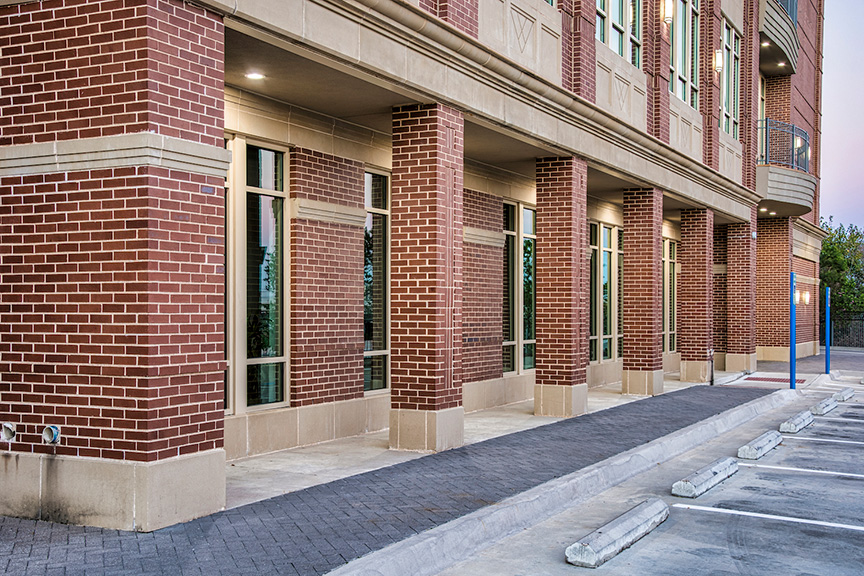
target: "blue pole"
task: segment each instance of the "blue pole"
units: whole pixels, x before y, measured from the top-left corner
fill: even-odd
[[[831,343],[832,330],[831,329],[831,310],[830,287],[826,287],[825,300],[825,307],[826,311],[825,318],[825,334],[826,350],[825,369],[825,373],[830,375],[830,365]]]
[[[796,281],[794,272],[792,272],[790,278],[790,362],[790,389],[796,389],[796,316],[795,287]]]

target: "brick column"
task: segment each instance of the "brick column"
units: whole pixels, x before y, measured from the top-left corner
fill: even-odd
[[[397,449],[437,451],[459,446],[463,441],[462,377],[462,328],[463,160],[463,120],[461,112],[440,104],[403,106],[393,110],[393,132],[391,295],[391,386],[390,446]]]
[[[670,141],[670,93],[669,89],[671,48],[669,31],[670,27],[663,21],[661,13],[663,0],[644,0],[643,5],[644,38],[643,51],[644,62],[643,67],[647,77],[648,96],[647,101],[647,119],[648,133],[666,143]]]
[[[727,227],[727,340],[726,371],[756,371],[756,292],[757,242],[754,237],[757,227],[756,206],[751,209],[751,218],[749,222],[730,224]]]
[[[709,209],[683,209],[681,213],[681,239],[679,256],[680,268],[678,288],[678,338],[681,357],[680,376],[682,381],[691,382],[705,382],[710,380],[710,357],[708,352],[713,346],[712,338],[713,324],[713,275],[714,213]]]
[[[536,313],[537,365],[534,394],[536,415],[568,417],[587,412],[588,314],[589,298],[587,224],[587,163],[578,157],[537,159],[536,168],[537,236],[537,286]]]
[[[761,360],[770,360],[789,361],[789,332],[790,274],[793,270],[792,261],[793,226],[790,218],[785,218],[765,218],[758,220],[758,238],[756,242],[757,259],[755,290],[756,298],[755,331],[755,341],[757,358]]]
[[[560,0],[557,5],[562,15],[562,79],[564,88],[591,102],[596,102],[596,52],[595,48],[596,14],[596,0]]]
[[[478,5],[479,0],[419,0],[420,7],[424,9],[471,36],[477,39],[478,35],[479,10]]]
[[[759,85],[759,60],[760,46],[759,23],[759,6],[760,0],[744,0],[744,28],[742,36],[741,57],[741,110],[740,129],[742,144],[742,184],[752,190],[756,190],[756,161],[758,153]]]
[[[658,189],[628,190],[624,192],[624,234],[623,305],[624,357],[622,381],[622,392],[626,394],[655,395],[663,391],[662,344],[662,218],[663,192]]]
[[[216,511],[225,504],[223,433],[224,389],[225,178],[229,155],[224,149],[224,32],[221,17],[179,0],[156,2],[94,2],[56,0],[0,7],[0,119],[0,158],[17,160],[0,166],[0,419],[17,425],[17,440],[6,447],[15,454],[15,464],[0,471],[0,513],[144,532]],[[44,427],[57,426],[62,433],[57,444],[42,443]]]
[[[700,22],[700,108],[703,119],[703,162],[708,166],[719,171],[720,106],[721,74],[725,73],[725,66],[730,65],[724,62],[724,71],[719,73],[714,70],[714,58],[715,50],[722,49],[723,44],[720,0],[703,0],[701,6],[702,14]]]

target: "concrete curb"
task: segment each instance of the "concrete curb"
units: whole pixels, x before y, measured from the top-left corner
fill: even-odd
[[[718,460],[683,479],[673,484],[671,491],[674,496],[690,498],[696,498],[732,475],[738,472],[738,464],[733,458],[727,457]]]
[[[854,390],[851,388],[845,388],[838,392],[833,395],[833,399],[838,402],[843,402],[847,401],[854,396]]]
[[[770,431],[761,435],[749,443],[739,448],[738,453],[738,458],[742,459],[755,460],[760,458],[782,442],[782,437],[778,431]]]
[[[813,413],[807,410],[801,412],[784,422],[780,424],[779,431],[782,433],[790,433],[794,434],[802,430],[814,422]]]
[[[650,498],[568,547],[565,552],[567,562],[575,566],[595,568],[601,565],[646,535],[669,517],[669,507],[660,498]]]
[[[837,401],[833,397],[829,397],[824,399],[817,404],[811,407],[810,410],[813,415],[820,416],[824,415],[838,407]]]
[[[582,502],[694,447],[747,422],[763,413],[784,405],[800,397],[800,393],[794,390],[779,390],[673,433],[563,477],[552,480],[527,491],[366,555],[330,572],[330,576],[431,576],[473,556],[498,541],[528,528],[560,512],[565,508]]]

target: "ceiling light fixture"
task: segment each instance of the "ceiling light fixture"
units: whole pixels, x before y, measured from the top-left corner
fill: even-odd
[[[760,207],[759,211],[765,213],[763,212],[767,212],[767,208],[763,208],[765,207],[761,208]]]
[[[773,211],[768,214],[771,216],[776,216],[777,213]]]
[[[761,43],[761,44],[762,47],[766,47],[770,46],[770,42],[766,41],[765,41]]]
[[[265,78],[266,77],[262,74],[257,72],[252,72],[245,74],[245,78],[252,80],[261,80]]]

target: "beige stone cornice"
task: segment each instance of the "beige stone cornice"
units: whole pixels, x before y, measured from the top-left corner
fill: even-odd
[[[147,132],[140,133],[8,146],[0,148],[0,176],[17,176],[145,166],[155,166],[210,176],[225,177],[230,163],[231,153],[227,150],[214,146]]]
[[[364,226],[367,214],[365,209],[329,203],[303,198],[292,198],[289,203],[290,217],[294,219],[312,220],[337,224],[356,226]]]
[[[503,232],[492,231],[471,227],[463,227],[463,234],[464,242],[500,248],[505,247],[506,237]]]

